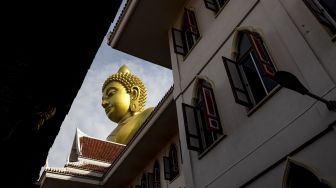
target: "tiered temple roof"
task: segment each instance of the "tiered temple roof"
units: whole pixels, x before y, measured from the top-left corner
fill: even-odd
[[[113,162],[119,155],[122,151],[126,145],[99,139],[88,136],[78,129],[77,129],[68,162],[65,164],[64,168],[54,168],[46,167],[45,172],[59,174],[74,176],[84,176],[90,178],[101,178],[108,169]]]

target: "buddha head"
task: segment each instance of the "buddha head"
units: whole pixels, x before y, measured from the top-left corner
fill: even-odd
[[[147,95],[146,93],[146,89],[142,81],[136,76],[132,74],[126,65],[123,65],[118,71],[118,72],[112,75],[108,78],[103,85],[102,91],[103,95],[102,100],[102,104],[109,119],[117,123],[124,119],[126,117],[132,116],[138,112],[143,111],[146,100]]]

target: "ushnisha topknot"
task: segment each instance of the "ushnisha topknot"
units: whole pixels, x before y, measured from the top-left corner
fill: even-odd
[[[126,65],[123,65],[123,66],[119,68],[118,72],[114,74],[107,78],[103,85],[102,89],[103,93],[105,88],[110,82],[115,81],[117,81],[121,83],[125,88],[127,92],[127,93],[131,93],[131,90],[133,86],[138,86],[140,89],[139,103],[140,111],[143,111],[146,102],[147,96],[147,91],[144,84],[141,79],[136,76],[132,74]]]

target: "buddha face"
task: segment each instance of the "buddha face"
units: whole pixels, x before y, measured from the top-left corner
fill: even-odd
[[[116,81],[112,81],[107,85],[103,91],[102,105],[104,108],[106,113],[110,120],[117,123],[124,117],[130,113],[130,103],[131,98],[129,92],[128,94],[125,88],[120,82]]]

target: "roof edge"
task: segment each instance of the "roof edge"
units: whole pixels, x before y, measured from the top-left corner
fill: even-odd
[[[107,42],[107,44],[113,48],[117,43],[119,39],[119,37],[123,31],[125,27],[125,26],[128,22],[129,19],[132,15],[134,11],[138,4],[138,0],[127,0],[127,1],[115,25],[113,29],[109,34]]]

